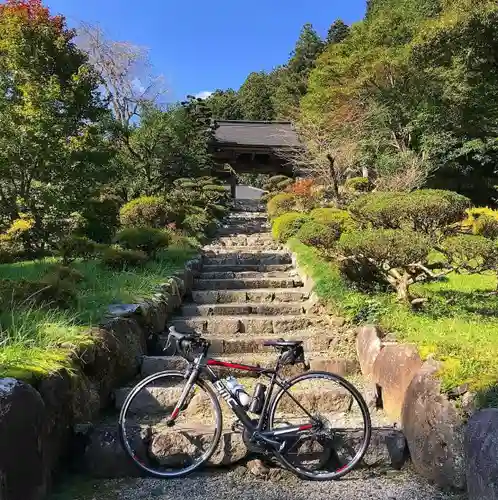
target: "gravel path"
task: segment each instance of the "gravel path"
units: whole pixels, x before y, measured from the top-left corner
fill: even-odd
[[[302,481],[292,476],[287,476],[269,480],[258,479],[248,473],[246,468],[239,467],[227,472],[223,472],[198,474],[184,479],[165,481],[149,479],[103,480],[90,480],[72,479],[60,486],[60,491],[52,496],[50,500],[209,500],[355,500],[466,500],[466,495],[446,492],[436,489],[409,471],[384,473],[355,472],[336,482],[310,482]]]

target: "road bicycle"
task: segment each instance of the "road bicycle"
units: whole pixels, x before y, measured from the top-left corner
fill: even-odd
[[[207,463],[225,464],[227,453],[234,453],[230,433],[239,433],[249,451],[259,453],[278,462],[301,478],[312,480],[327,480],[338,479],[352,470],[362,459],[369,445],[371,434],[371,420],[367,405],[359,391],[347,380],[335,374],[321,371],[310,371],[304,355],[303,341],[293,340],[270,340],[263,343],[280,351],[274,369],[218,360],[209,356],[210,342],[197,333],[180,333],[171,327],[168,338],[168,348],[174,347],[187,363],[184,370],[169,370],[153,374],[139,382],[129,393],[122,406],[119,419],[119,433],[122,444],[127,454],[142,472],[160,478],[177,478],[187,475]],[[216,372],[218,368],[228,373],[243,371],[254,378],[255,383],[252,398],[234,377],[222,378]],[[303,371],[289,378],[280,376],[284,372],[302,365]],[[223,418],[233,418],[229,427],[223,427]],[[262,376],[269,380],[268,387],[258,381]]]

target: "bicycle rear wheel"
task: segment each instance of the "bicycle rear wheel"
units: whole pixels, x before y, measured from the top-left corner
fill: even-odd
[[[119,418],[119,435],[124,449],[136,466],[149,475],[161,478],[180,477],[189,474],[209,460],[215,451],[220,439],[222,427],[222,415],[220,405],[213,389],[199,378],[187,389],[189,382],[181,371],[168,371],[151,375],[135,386],[124,401]],[[175,411],[183,391],[187,391],[184,404],[179,408],[179,412]]]
[[[270,406],[268,420],[268,430],[275,431],[290,424],[310,428],[294,436],[285,438],[285,447],[277,456],[285,466],[302,478],[313,480],[331,480],[340,478],[352,470],[362,459],[369,445],[371,434],[371,420],[367,405],[359,392],[350,382],[335,374],[324,372],[310,372],[291,378],[283,389],[276,393]]]

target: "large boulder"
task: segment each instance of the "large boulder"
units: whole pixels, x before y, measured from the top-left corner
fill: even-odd
[[[39,393],[30,386],[14,379],[0,379],[0,500],[42,500],[45,496],[50,471],[45,459],[44,446],[46,441],[45,418],[45,406]]]
[[[442,487],[451,487],[464,490],[466,482],[465,478],[464,439],[465,422],[463,417],[452,402],[441,391],[441,383],[437,376],[437,372],[440,368],[439,364],[433,361],[426,361],[414,376],[406,391],[402,412],[402,424],[404,433],[406,437],[413,465],[417,472]]]
[[[415,375],[422,365],[422,361],[418,353],[416,346],[408,344],[393,344],[383,346],[375,359],[372,372],[373,380],[381,390],[383,408],[390,417],[395,420],[399,420],[407,388]]]
[[[465,437],[465,452],[467,467],[467,489],[470,500],[498,500],[498,409],[488,409],[479,412],[473,415],[468,424]]]
[[[377,328],[372,326],[366,326],[358,329],[356,340],[356,348],[362,374],[367,378],[372,379],[373,375],[373,370],[374,364],[382,348],[381,336]]]

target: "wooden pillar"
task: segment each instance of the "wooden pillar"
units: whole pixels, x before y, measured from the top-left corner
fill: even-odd
[[[235,175],[231,175],[230,178],[230,188],[232,200],[236,198],[236,193],[237,179]]]

